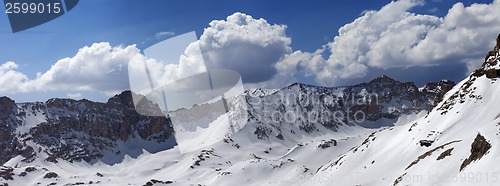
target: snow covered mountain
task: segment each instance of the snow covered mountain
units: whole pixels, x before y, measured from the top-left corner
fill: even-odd
[[[500,124],[500,111],[497,107],[500,103],[500,85],[498,81],[500,74],[500,34],[496,46],[493,51],[489,53],[483,65],[468,77],[458,84],[444,96],[444,100],[425,116],[407,124],[390,128],[385,128],[375,131],[359,145],[326,163],[311,176],[310,180],[319,180],[316,185],[330,185],[339,180],[331,179],[322,179],[324,175],[331,175],[338,179],[346,177],[355,179],[342,180],[350,182],[341,185],[493,185],[499,185],[500,167],[496,165],[500,158],[499,144]],[[353,177],[353,173],[360,173]]]
[[[50,162],[58,162],[58,160],[75,161],[85,161],[91,163],[101,161],[109,164],[121,161],[125,155],[136,157],[142,153],[144,149],[150,152],[156,152],[172,148],[175,144],[172,127],[169,120],[164,117],[145,117],[136,113],[132,102],[132,96],[137,96],[129,90],[109,99],[107,103],[98,103],[85,100],[76,101],[69,99],[51,99],[45,102],[27,103],[17,103],[6,97],[0,97],[0,143],[1,153],[0,160],[2,164],[21,154],[23,162],[31,162],[36,159],[43,159]],[[155,108],[153,104],[150,108]]]
[[[220,132],[221,141],[204,148],[188,153],[183,153],[174,145],[171,121],[165,118],[140,116],[133,113],[133,105],[125,95],[138,96],[128,92],[115,96],[106,103],[55,99],[42,103],[15,103],[7,98],[0,99],[0,143],[2,150],[0,173],[0,183],[7,185],[228,185],[498,185],[500,181],[500,167],[495,165],[499,160],[500,111],[496,108],[500,103],[500,86],[497,80],[500,75],[500,35],[496,47],[488,54],[482,67],[456,85],[449,81],[430,83],[420,88],[411,83],[403,83],[384,76],[359,85],[329,88],[296,83],[279,90],[251,90],[241,95],[248,107],[248,123],[236,133],[230,136]],[[178,112],[200,111],[214,103],[206,103]],[[221,120],[213,116],[205,120],[209,126],[215,126]],[[236,105],[235,99],[227,98],[231,106]]]
[[[128,91],[112,98],[106,103],[97,103],[86,100],[52,99],[44,103],[16,103],[5,96],[0,99],[2,126],[1,130],[2,160],[3,167],[0,178],[4,182],[16,185],[16,180],[21,180],[31,172],[39,173],[33,183],[60,183],[54,180],[62,179],[61,183],[71,183],[73,179],[65,180],[62,175],[78,174],[65,172],[67,168],[63,164],[79,167],[74,170],[121,166],[126,165],[144,158],[159,158],[164,153],[178,153],[173,136],[172,124],[169,119],[162,117],[151,117],[141,116],[133,111],[132,96],[140,96]],[[223,141],[213,146],[219,146],[226,151],[228,158],[225,164],[246,160],[248,157],[231,158],[232,151],[238,152],[242,149],[263,149],[251,154],[250,160],[282,156],[293,151],[306,140],[328,136],[345,136],[345,141],[350,141],[343,151],[362,138],[349,136],[365,130],[363,126],[376,129],[382,125],[392,126],[399,116],[415,114],[430,108],[455,84],[450,81],[430,83],[420,88],[411,83],[403,83],[384,76],[365,83],[353,86],[327,88],[296,83],[279,90],[268,90],[260,89],[246,92],[243,96],[250,109],[248,123],[242,131],[236,135],[229,137],[223,133],[219,135]],[[192,161],[183,160],[184,168],[197,169],[210,156],[220,157],[211,149],[203,149],[200,154],[178,155],[172,160],[187,158]],[[196,110],[203,110],[215,103],[209,103],[178,111],[177,114],[188,114]],[[332,139],[318,141],[317,148],[326,149],[341,142]],[[348,113],[358,111],[368,114],[362,118],[356,118]],[[316,113],[323,119],[310,120],[308,113]],[[217,172],[223,171],[223,161],[219,159]],[[104,171],[96,171],[94,177],[101,177]],[[338,116],[323,115],[325,110]],[[112,180],[107,183],[119,183],[124,180]],[[151,108],[159,110],[156,105],[150,104]],[[53,166],[58,166],[60,170],[55,172]],[[16,179],[15,171],[21,171]],[[215,122],[216,117],[206,122]],[[297,115],[290,117],[289,112]],[[228,99],[234,105],[234,99]]]

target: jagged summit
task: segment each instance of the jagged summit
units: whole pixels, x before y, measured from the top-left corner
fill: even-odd
[[[264,96],[271,94],[277,91],[277,89],[268,89],[260,88],[256,88],[254,89],[249,89],[245,90],[243,94],[255,97]]]
[[[493,49],[492,51],[488,52],[487,56],[485,57],[485,61],[480,68],[476,70],[473,74],[473,76],[478,77],[485,75],[489,78],[495,78],[500,77],[500,66],[499,62],[500,54],[500,33],[496,40],[496,45]]]
[[[367,84],[399,84],[403,83],[390,77],[386,75],[381,75],[383,76],[377,77],[375,78],[366,83],[357,84],[361,86],[365,86]],[[297,86],[300,87],[314,87],[331,88],[339,88],[337,87],[326,87],[322,86],[314,85],[298,82],[295,82],[285,87],[284,89]],[[340,86],[343,87],[350,87],[348,86]],[[353,85],[353,86],[357,86],[357,85]]]
[[[375,83],[390,84],[394,84],[401,83],[401,82],[394,79],[386,75],[383,75],[374,79],[369,82],[371,84]]]
[[[153,117],[143,116],[137,113],[134,108],[131,91],[125,91],[113,97],[106,103],[93,102],[88,100],[80,100],[53,98],[45,102],[23,103],[16,103],[8,97],[0,97],[0,150],[0,163],[4,163],[11,158],[21,155],[26,163],[39,158],[51,162],[57,162],[63,159],[70,162],[77,161],[85,161],[91,163],[99,161],[110,164],[120,162],[125,155],[136,157],[141,154],[143,148],[151,152],[155,152],[173,147],[173,130],[170,120],[164,117]],[[124,148],[124,144],[131,143],[145,144],[140,146]]]
[[[118,100],[122,103],[126,104],[133,103],[133,97],[138,95],[135,94],[135,93],[129,90],[128,90],[121,92],[121,93],[114,96],[109,99],[108,98],[108,103],[111,102],[116,99],[117,100]]]
[[[291,84],[285,87],[285,88],[298,86],[301,87],[314,87],[315,85],[308,84],[299,82],[295,82]]]
[[[162,134],[173,134],[161,128],[162,119],[136,115],[128,104],[133,93],[127,91],[112,98],[106,103],[98,103],[65,99],[55,99],[50,105],[46,103],[17,103],[6,97],[0,97],[0,162],[8,162],[0,166],[0,185],[24,185],[28,184],[51,185],[175,185],[369,185],[377,186],[426,185],[498,185],[500,153],[500,116],[498,108],[500,104],[500,81],[498,81],[500,57],[500,35],[495,48],[489,53],[482,67],[456,85],[448,80],[429,83],[419,88],[410,82],[400,82],[387,76],[378,77],[370,82],[351,86],[333,87],[324,87],[295,83],[282,89],[270,91],[263,89],[248,90],[241,105],[248,105],[248,118],[243,118],[247,123],[236,133],[231,135],[217,127],[227,121],[218,115],[202,116],[200,122],[186,122],[184,126],[193,126],[193,130],[208,130],[204,139],[221,139],[215,143],[198,150],[182,154],[175,148],[150,154],[139,150],[155,144],[164,145]],[[102,159],[105,157],[126,160],[113,166],[98,164],[80,164],[72,161]],[[201,112],[210,107],[208,103],[190,108]],[[129,158],[123,154],[141,155]],[[378,103],[374,99],[373,93],[378,95]],[[127,143],[137,139],[142,143]],[[124,151],[139,148],[133,153]],[[358,111],[364,115],[355,115]],[[188,112],[186,116],[194,116]]]

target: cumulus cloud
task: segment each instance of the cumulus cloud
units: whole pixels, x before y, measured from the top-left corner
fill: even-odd
[[[62,59],[53,64],[49,70],[43,73],[38,73],[37,78],[33,79],[29,79],[25,74],[16,70],[17,64],[13,62],[7,62],[0,66],[0,91],[4,93],[20,93],[37,91],[58,90],[88,90],[111,94],[124,90],[129,89],[128,82],[127,66],[130,61],[142,61],[146,59],[135,45],[131,45],[126,47],[121,46],[113,47],[108,42],[102,42],[81,48],[75,56]]]
[[[206,71],[205,67],[233,69],[240,73],[244,82],[255,86],[277,88],[296,80],[297,75],[314,78],[318,84],[331,86],[343,84],[353,79],[371,78],[382,73],[410,69],[417,69],[424,73],[429,68],[443,70],[443,67],[458,70],[462,68],[471,70],[480,65],[486,52],[493,47],[495,38],[500,29],[500,0],[496,0],[489,4],[474,4],[466,7],[461,3],[455,4],[444,17],[411,13],[411,9],[417,6],[422,6],[425,2],[418,0],[401,0],[389,3],[379,10],[366,11],[358,18],[339,29],[339,34],[333,40],[313,52],[295,51],[291,48],[291,38],[286,35],[287,26],[268,23],[264,18],[256,19],[249,15],[237,12],[222,20],[212,21],[204,31],[199,40],[190,44],[176,63],[169,64],[145,57],[135,45],[127,46],[113,46],[105,42],[83,47],[72,57],[59,60],[47,71],[39,74],[33,79],[20,72],[16,63],[8,62],[0,65],[0,92],[5,93],[27,92],[51,90],[94,91],[110,94],[129,89],[127,69],[129,63],[141,65],[147,61],[154,79],[169,82],[194,74]],[[160,37],[173,34],[166,32],[161,32],[155,35]],[[200,64],[204,60],[206,65]]]
[[[143,64],[147,61],[152,77],[155,81],[169,82],[202,72],[206,71],[206,67],[213,68],[222,68],[235,70],[240,73],[244,82],[255,83],[269,82],[278,72],[275,66],[280,59],[291,53],[291,39],[285,35],[286,26],[280,25],[272,25],[263,19],[257,19],[242,13],[235,13],[224,20],[212,21],[202,34],[199,40],[188,45],[183,55],[169,62],[147,58],[135,45],[125,46],[112,46],[106,42],[97,43],[81,48],[74,56],[59,60],[53,64],[49,70],[39,73],[35,79],[29,79],[23,72],[16,71],[17,65],[13,62],[4,63],[0,68],[0,85],[0,91],[6,93],[13,93],[54,90],[81,91],[95,91],[111,95],[130,88],[129,84],[128,69],[130,64],[140,66],[131,66],[131,70],[137,73],[143,68]],[[171,35],[172,33],[160,32],[157,36]],[[68,94],[67,96],[76,97]]]
[[[26,75],[16,70],[19,66],[15,63],[10,61],[0,65],[0,92],[18,92],[20,88],[21,89],[27,89],[27,84],[29,80],[29,79]]]
[[[393,69],[403,69],[415,67],[425,67],[441,65],[452,63],[469,67],[469,71],[480,64],[485,54],[493,45],[493,40],[500,29],[500,1],[497,0],[490,4],[476,4],[466,7],[461,3],[455,4],[444,17],[440,17],[410,13],[409,10],[414,7],[423,5],[424,1],[414,0],[401,0],[389,3],[377,11],[369,11],[351,23],[345,25],[339,29],[339,34],[332,42],[328,43],[328,49],[331,54],[325,61],[322,68],[316,68],[318,64],[311,64],[318,83],[325,85],[336,85],[340,82],[349,79],[367,77],[369,72]]]
[[[146,58],[141,54],[139,49],[134,45],[124,47],[122,46],[112,47],[108,42],[102,42],[81,48],[76,55],[70,58],[65,58],[58,61],[46,72],[38,76],[33,82],[38,90],[94,90],[111,94],[115,93],[122,90],[129,89],[128,82],[127,66],[129,62],[138,60],[142,62]]]
[[[294,52],[290,54],[285,55],[281,60],[276,63],[275,68],[277,69],[278,73],[274,79],[270,82],[260,84],[260,86],[267,87],[280,87],[294,81],[300,81],[296,79],[296,74],[301,74],[306,77],[328,76],[320,73],[328,73],[328,71],[323,70],[326,63],[326,60],[323,58],[322,53],[325,52],[325,48],[316,50],[314,53],[304,52],[299,50]]]
[[[249,15],[237,12],[227,17],[227,20],[218,20],[212,21],[204,31],[200,38],[199,43],[207,68],[225,68],[238,71],[242,77],[244,83],[257,83],[267,81],[273,78],[277,73],[275,66],[278,61],[287,54],[292,52],[290,45],[292,40],[285,35],[286,26],[282,25],[272,25],[262,18],[255,19]]]

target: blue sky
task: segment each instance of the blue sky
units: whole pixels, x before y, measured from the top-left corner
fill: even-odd
[[[0,61],[12,60],[19,64],[28,65],[25,72],[32,77],[35,77],[37,72],[50,67],[56,60],[74,55],[82,47],[97,42],[107,41],[114,45],[122,45],[138,44],[138,48],[144,48],[161,40],[154,37],[157,32],[172,32],[180,34],[196,30],[199,36],[210,21],[222,19],[236,12],[243,12],[258,18],[264,18],[273,24],[284,24],[288,26],[287,35],[293,37],[292,47],[304,50],[313,51],[333,38],[340,27],[356,18],[363,10],[379,8],[390,1],[374,1],[364,2],[359,0],[323,1],[310,1],[306,3],[298,1],[282,2],[277,1],[273,3],[265,0],[239,2],[227,0],[205,1],[172,1],[154,0],[146,2],[135,0],[84,0],[79,2],[78,6],[67,14],[55,20],[30,30],[14,34],[10,32],[10,28],[6,14],[1,14],[0,21],[1,28],[0,33]],[[29,56],[25,51],[30,51]]]
[[[379,10],[392,1],[341,0],[335,1],[320,0],[306,1],[270,1],[266,0],[248,1],[215,0],[211,1],[173,1],[153,0],[149,1],[127,0],[82,0],[76,7],[65,15],[43,25],[24,31],[16,33],[11,32],[6,14],[0,14],[0,64],[11,61],[18,65],[15,71],[24,74],[30,80],[37,78],[37,73],[44,73],[49,70],[54,63],[63,58],[72,57],[84,46],[90,46],[94,43],[103,42],[109,42],[111,46],[128,46],[136,43],[138,49],[142,50],[163,39],[195,30],[199,38],[212,20],[223,20],[236,12],[241,12],[256,19],[263,18],[271,25],[286,25],[285,36],[291,39],[291,43],[286,46],[291,48],[290,53],[299,51],[310,54],[328,44],[332,43],[340,28],[360,17],[368,10]],[[441,65],[434,63],[423,65],[412,65],[386,68],[378,64],[367,62],[368,73],[364,71],[362,76],[338,75],[338,80],[330,84],[321,77],[310,74],[320,71],[311,70],[293,74],[294,80],[311,84],[330,85],[339,85],[361,82],[388,72],[397,79],[404,81],[414,81],[420,84],[429,80],[447,79],[458,80],[465,77],[467,69],[466,65],[456,65],[446,62]],[[80,94],[91,99],[103,100],[101,95],[94,90],[69,89],[62,91],[52,90],[15,92],[6,90],[1,93],[23,101],[43,100],[50,97],[63,97],[69,94]],[[459,1],[439,0],[427,0],[424,5],[412,5],[406,11],[422,15],[430,15],[438,17],[446,16],[450,8]],[[461,1],[466,8],[474,3],[482,3],[489,4],[494,1]],[[437,76],[432,75],[422,79],[422,73],[440,74]],[[332,52],[320,54],[328,61],[328,57]],[[440,73],[444,69],[451,69],[454,73]],[[443,58],[436,61],[449,60],[455,60],[452,58]],[[415,74],[407,73],[408,69],[412,69]],[[469,58],[478,58],[477,54]],[[157,33],[167,33],[162,36]]]

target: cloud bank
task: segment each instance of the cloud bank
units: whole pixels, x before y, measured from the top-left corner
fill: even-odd
[[[147,60],[134,45],[125,47],[121,46],[112,47],[108,42],[102,42],[81,48],[76,55],[59,60],[51,66],[49,70],[43,73],[38,73],[36,79],[30,79],[24,74],[16,70],[18,66],[15,62],[7,62],[0,66],[0,92],[13,94],[16,93],[24,93],[38,91],[63,90],[67,90],[96,91],[109,94],[115,93],[122,90],[128,89],[128,85],[127,66],[130,61],[139,60]]]
[[[500,30],[500,1],[497,0],[490,4],[476,4],[466,7],[461,3],[455,4],[443,18],[430,15],[422,15],[408,12],[414,7],[423,5],[424,1],[412,0],[402,0],[393,2],[376,11],[368,11],[362,16],[339,29],[339,35],[335,37],[333,41],[327,44],[330,55],[322,65],[311,63],[305,66],[307,70],[316,75],[316,82],[323,85],[337,85],[341,81],[353,78],[365,77],[372,72],[378,72],[382,70],[445,65],[452,63],[459,65],[464,65],[469,68],[469,72],[481,64],[485,54],[493,45],[494,39]],[[296,56],[291,55],[290,59]]]
[[[225,68],[239,71],[242,77],[244,83],[258,83],[270,80],[276,75],[277,71],[275,64],[287,54],[291,53],[291,39],[285,35],[286,26],[282,25],[271,25],[264,18],[255,19],[249,15],[237,12],[227,17],[226,20],[217,20],[210,23],[208,28],[206,28],[198,41],[206,64],[208,68]]]
[[[270,24],[263,18],[256,19],[249,15],[237,12],[222,20],[213,20],[205,30],[199,40],[189,45],[177,64],[167,64],[145,57],[135,45],[125,46],[112,46],[106,42],[96,43],[82,48],[72,57],[56,61],[48,71],[39,74],[33,80],[19,70],[15,62],[10,61],[0,65],[0,93],[8,94],[56,90],[72,91],[71,97],[82,97],[77,91],[95,91],[109,95],[129,88],[127,69],[130,62],[140,62],[149,60],[153,66],[155,78],[167,81],[177,79],[185,74],[204,71],[205,67],[199,67],[202,58],[208,68],[228,68],[240,72],[244,83],[250,87],[257,87],[279,88],[294,81],[300,81],[297,76],[311,77],[320,85],[332,86],[341,85],[354,80],[365,81],[375,76],[393,72],[410,73],[407,69],[421,69],[413,72],[438,71],[447,68],[455,70],[455,76],[464,76],[482,63],[485,54],[494,44],[494,39],[500,30],[500,0],[496,0],[489,4],[474,4],[467,6],[457,2],[444,17],[411,13],[412,8],[425,5],[425,2],[417,0],[402,0],[392,2],[377,10],[367,11],[353,21],[340,28],[337,36],[331,41],[311,52],[295,50],[291,47],[292,39],[286,35],[287,25]],[[195,55],[200,48],[203,56]],[[166,32],[158,34],[163,36],[172,34]]]

